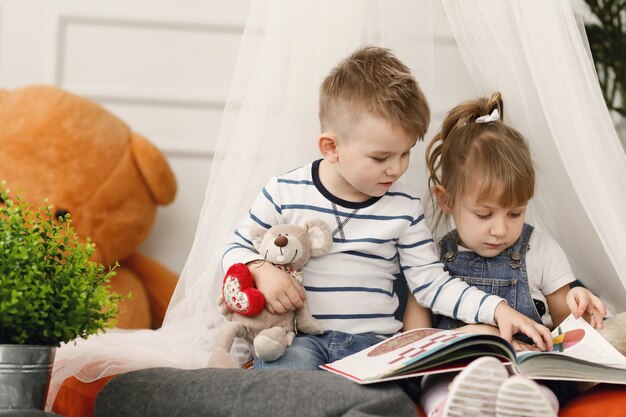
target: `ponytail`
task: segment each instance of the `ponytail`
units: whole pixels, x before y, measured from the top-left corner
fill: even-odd
[[[450,137],[457,136],[459,131],[465,127],[470,123],[474,124],[479,117],[492,114],[494,110],[498,110],[500,121],[503,121],[504,114],[502,98],[500,92],[495,92],[488,98],[481,98],[471,101],[467,101],[456,106],[449,112],[443,122],[441,131],[435,135],[435,136],[426,148],[426,164],[428,171],[429,189],[442,184],[439,174],[442,162],[441,157],[447,142]]]

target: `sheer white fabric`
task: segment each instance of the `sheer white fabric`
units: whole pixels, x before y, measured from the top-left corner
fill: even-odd
[[[168,366],[187,369],[205,367],[221,317],[215,308],[222,276],[218,263],[223,242],[269,177],[306,163],[317,157],[316,140],[319,130],[317,115],[318,88],[324,76],[338,61],[364,43],[390,47],[400,59],[410,66],[431,103],[438,91],[433,83],[433,18],[430,0],[319,0],[313,1],[259,0],[252,3],[225,111],[195,240],[173,298],[162,329],[155,331],[114,331],[64,346],[57,353],[48,402],[50,409],[62,380],[73,375],[86,383],[105,376],[147,367]],[[506,2],[499,0],[444,0],[454,33],[470,72],[483,95],[500,90],[505,100],[505,119],[528,137],[538,168],[538,190],[531,221],[553,235],[566,250],[579,277],[618,311],[626,308],[626,260],[622,252],[626,246],[626,220],[617,210],[626,206],[626,162],[603,101],[568,2],[537,0]],[[423,145],[415,149],[407,179],[425,188]]]
[[[614,312],[626,310],[626,217],[623,210],[626,205],[626,158],[603,100],[590,59],[569,2],[565,0],[553,1],[443,0],[451,26],[468,70],[483,94],[501,90],[504,101],[505,120],[524,134],[529,141],[537,169],[537,193],[531,203],[532,215],[530,221],[550,233],[561,245],[567,253],[575,274],[588,287],[601,296]]]
[[[317,138],[320,133],[318,117],[318,90],[323,79],[335,64],[362,44],[374,44],[391,48],[399,58],[414,70],[418,79],[429,78],[432,70],[432,31],[430,27],[429,2],[399,1],[356,1],[326,1],[305,2],[273,1],[268,11],[266,2],[253,3],[233,81],[231,92],[222,121],[222,126],[209,180],[208,190],[196,238],[183,274],[183,282],[178,286],[166,318],[166,326],[190,316],[207,323],[210,315],[206,308],[198,309],[198,305],[216,307],[217,286],[208,291],[208,283],[221,284],[215,277],[219,252],[226,238],[270,177],[305,164],[318,157]]]
[[[432,14],[429,1],[399,0],[299,1],[277,0],[269,2],[261,0],[252,2],[223,118],[204,203],[193,246],[173,297],[163,327],[157,331],[115,331],[65,346],[58,350],[47,405],[50,409],[62,381],[70,375],[87,382],[109,375],[148,367],[167,366],[190,369],[206,366],[216,332],[215,328],[222,320],[216,305],[222,278],[218,263],[223,243],[270,176],[292,169],[318,157],[316,140],[320,132],[318,118],[318,89],[324,77],[336,63],[361,45],[372,44],[391,48],[400,59],[411,68],[427,94],[432,92],[432,87],[427,85],[432,78],[433,64]]]

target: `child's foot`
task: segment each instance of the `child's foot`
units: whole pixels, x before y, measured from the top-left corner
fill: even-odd
[[[450,385],[450,389],[443,412],[443,417],[472,416],[495,416],[496,401],[498,389],[509,376],[508,372],[499,360],[493,357],[482,357],[473,361],[460,373],[456,376]]]
[[[443,413],[445,406],[447,398],[443,398],[433,411],[431,411],[428,415],[428,417],[443,417]]]
[[[496,413],[497,417],[556,417],[558,410],[558,400],[555,405],[556,397],[551,393],[545,392],[546,388],[529,379],[519,376],[512,376],[503,383],[498,392],[496,402]],[[553,402],[548,397],[549,393],[554,397]]]

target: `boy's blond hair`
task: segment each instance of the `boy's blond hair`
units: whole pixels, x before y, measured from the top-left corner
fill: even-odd
[[[343,120],[356,120],[363,113],[381,117],[389,123],[400,125],[412,136],[419,140],[423,139],[430,121],[430,112],[428,104],[417,82],[408,69],[389,49],[372,46],[365,46],[358,49],[338,64],[325,79],[321,86],[319,115],[322,132],[340,129]]]

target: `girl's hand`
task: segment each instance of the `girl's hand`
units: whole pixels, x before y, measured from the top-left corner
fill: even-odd
[[[288,273],[265,261],[255,261],[248,264],[248,268],[252,274],[257,288],[263,295],[266,301],[266,309],[273,314],[280,314],[303,307],[306,296],[304,288]]]
[[[603,319],[606,314],[606,308],[601,300],[587,289],[583,287],[574,287],[568,291],[566,298],[566,303],[574,317],[578,318],[582,316],[589,322],[592,327],[602,329],[604,326]]]

